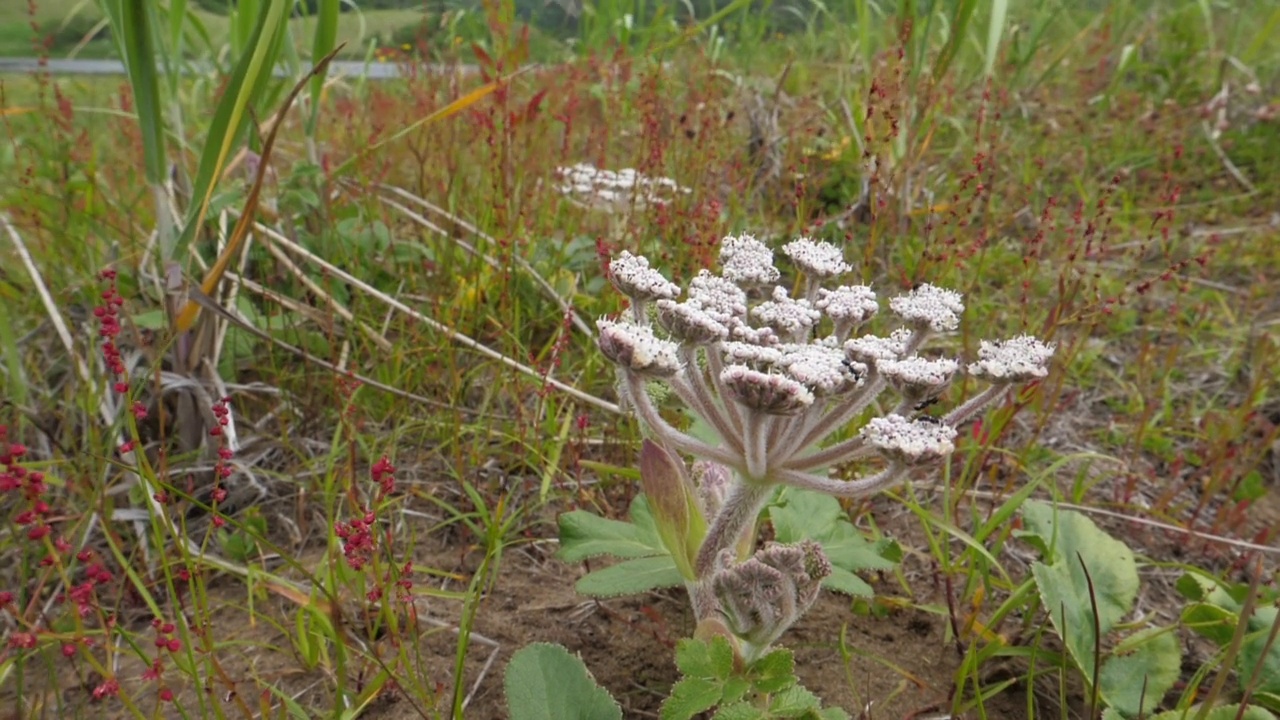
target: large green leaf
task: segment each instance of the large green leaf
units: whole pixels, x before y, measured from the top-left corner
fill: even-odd
[[[681,586],[685,581],[668,553],[660,556],[646,557],[629,560],[590,573],[582,577],[575,585],[576,590],[585,595],[596,597],[612,597],[635,594],[655,589]]]
[[[558,520],[560,548],[556,557],[565,562],[578,562],[585,559],[606,555],[622,558],[634,558],[668,554],[659,536],[646,498],[642,495],[637,495],[630,508],[631,523],[601,517],[587,511],[578,510],[562,514]]]
[[[1087,679],[1093,677],[1095,652],[1100,639],[1098,632],[1105,636],[1132,608],[1139,585],[1136,562],[1130,549],[1101,530],[1088,518],[1078,512],[1060,511],[1045,503],[1029,501],[1023,507],[1024,536],[1034,536],[1049,562],[1036,562],[1032,569],[1042,601],[1055,627]]]
[[[1270,636],[1270,628],[1251,633],[1244,638],[1237,661],[1237,670],[1244,683],[1246,678],[1258,677],[1254,686],[1256,691],[1274,696],[1280,695],[1280,638],[1273,642],[1267,647]],[[1280,710],[1280,706],[1273,709]]]
[[[504,681],[509,717],[514,720],[621,720],[623,711],[607,691],[595,682],[582,660],[561,646],[547,643],[534,643],[521,649],[514,654],[506,669]]]
[[[1106,704],[1128,717],[1147,715],[1160,704],[1164,696],[1179,678],[1181,655],[1176,635],[1166,629],[1156,628],[1136,633],[1121,643],[1104,663],[1099,676],[1099,691]]]

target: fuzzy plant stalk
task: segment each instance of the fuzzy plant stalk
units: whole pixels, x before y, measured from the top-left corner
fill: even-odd
[[[781,247],[796,272],[788,289],[769,246],[747,234],[722,239],[718,273],[702,269],[683,290],[642,258],[624,251],[609,266],[612,284],[631,301],[627,318],[597,321],[599,350],[617,366],[619,395],[641,420],[647,436],[640,457],[642,483],[663,542],[684,579],[694,607],[699,636],[726,635],[745,661],[757,657],[810,607],[831,567],[817,542],[755,547],[757,517],[781,485],[844,497],[865,497],[898,483],[914,467],[936,462],[953,452],[957,427],[973,418],[1015,384],[1045,378],[1054,347],[1028,336],[981,344],[976,360],[966,365],[954,359],[919,354],[930,339],[956,331],[965,306],[959,293],[925,284],[888,301],[901,326],[884,336],[857,332],[881,310],[878,296],[870,286],[837,284],[852,269],[837,246],[801,236]],[[941,418],[914,417],[916,408],[935,401],[962,371],[990,385]],[[651,391],[659,382],[711,431],[699,438],[672,425],[662,416]],[[828,438],[857,419],[888,389],[898,398],[886,415],[872,418],[853,436],[829,443]],[[855,480],[832,479],[828,468],[860,460],[877,470]]]

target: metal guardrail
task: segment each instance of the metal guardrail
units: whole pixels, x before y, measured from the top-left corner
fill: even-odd
[[[43,62],[38,58],[28,57],[0,57],[0,74],[14,74],[44,72],[60,75],[122,76],[127,73],[122,61],[107,59],[49,59]],[[329,76],[364,77],[371,80],[386,80],[404,77],[409,66],[403,63],[371,62],[344,60],[333,60],[329,66]],[[476,65],[464,65],[418,64],[414,70],[431,74],[444,74],[455,72],[470,74],[479,71]],[[213,66],[206,64],[207,70],[201,68],[199,64],[187,63],[183,71],[194,74],[201,72],[213,72]],[[278,68],[276,74],[281,78],[289,75],[282,68]],[[310,69],[308,64],[303,70]]]

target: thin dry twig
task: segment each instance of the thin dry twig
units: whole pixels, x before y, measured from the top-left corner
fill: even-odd
[[[1184,534],[1197,539],[1223,544],[1246,550],[1261,552],[1267,554],[1280,555],[1280,547],[1267,546],[1217,535],[1202,532],[1158,521],[1099,508],[1061,502],[1056,502],[1057,507],[1121,520],[1174,533]],[[966,490],[965,495],[990,500],[1004,500],[1007,496],[987,491],[975,490]]]

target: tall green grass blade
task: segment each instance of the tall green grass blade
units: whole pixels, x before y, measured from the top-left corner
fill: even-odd
[[[947,41],[934,64],[932,75],[935,82],[944,77],[950,68],[956,56],[961,45],[964,41],[977,4],[976,0],[960,0],[956,7]]]
[[[113,28],[119,35],[124,61],[134,96],[134,105],[141,131],[144,154],[144,169],[149,183],[161,182],[165,174],[165,160],[163,140],[163,119],[161,110],[160,93],[156,67],[157,50],[153,33],[151,6],[146,0],[123,0],[123,2],[109,3],[119,8],[118,13],[110,13],[118,19]]]
[[[235,145],[243,133],[250,118],[250,108],[256,105],[270,81],[286,28],[291,0],[272,0],[262,10],[246,46],[252,50],[240,56],[231,75],[228,85],[217,107],[207,134],[207,139],[193,183],[193,202],[187,213],[183,230],[178,242],[178,249],[186,247],[193,239],[206,214],[219,178]],[[241,9],[258,3],[245,1],[240,5]]]
[[[320,0],[317,11],[311,58],[313,63],[333,50],[336,43],[340,6],[340,0]],[[320,101],[326,78],[325,74],[319,74],[312,77],[310,84],[310,112],[307,119],[305,129],[308,136],[313,139],[317,128],[321,104]]]
[[[1274,51],[1277,36],[1280,32],[1280,8],[1276,8],[1271,14],[1266,22],[1242,55],[1242,60],[1247,64],[1255,63],[1263,49],[1270,49]]]
[[[992,76],[1002,37],[1007,22],[1008,0],[993,0],[990,16],[984,62],[984,77],[988,79]]]
[[[165,187],[166,167],[165,131],[160,88],[156,65],[160,49],[157,43],[155,6],[145,0],[104,0],[102,7],[109,21],[129,78],[143,147],[144,173],[154,198],[161,257],[166,260],[172,257],[174,246],[173,230],[169,220],[167,191]]]

